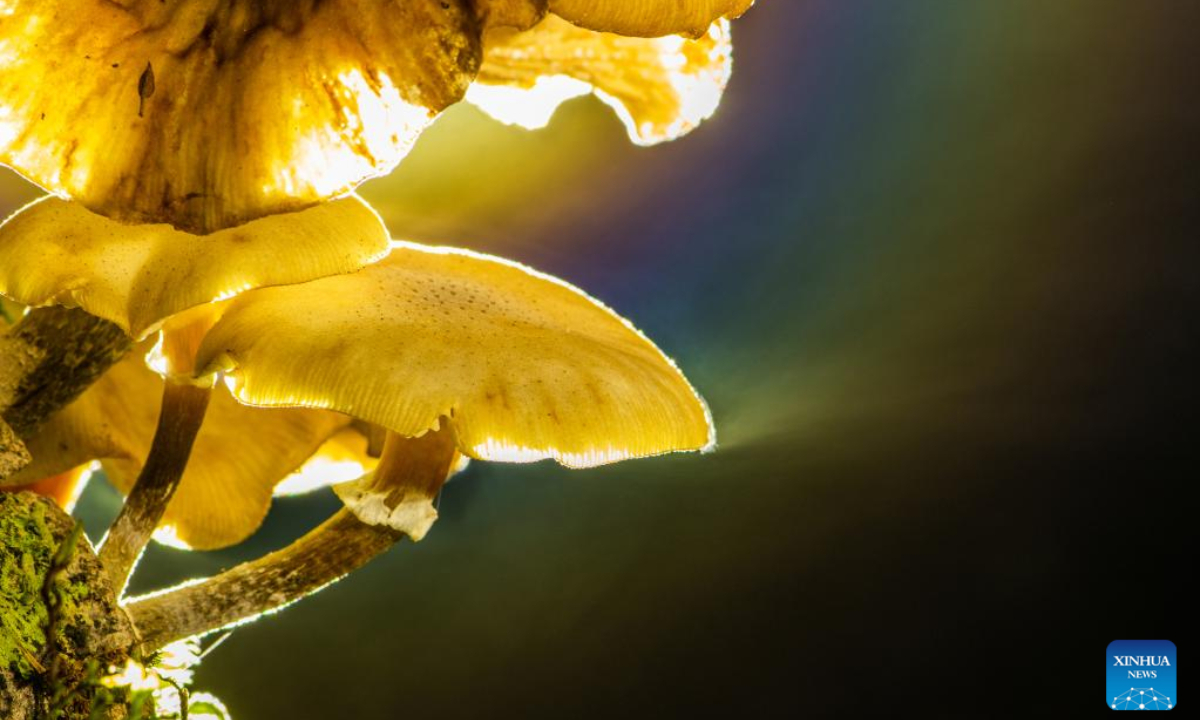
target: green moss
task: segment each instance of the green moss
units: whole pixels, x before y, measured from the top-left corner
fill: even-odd
[[[47,506],[41,503],[23,503],[16,495],[0,494],[0,649],[0,665],[8,668],[18,679],[29,679],[37,670],[36,659],[42,656],[46,643],[45,629],[48,619],[48,612],[43,594],[46,573],[50,569],[58,545],[47,514]],[[79,604],[91,593],[86,583],[64,576],[54,585],[62,600],[61,614],[64,621],[79,615]],[[72,644],[65,631],[73,623],[59,622],[59,643]]]

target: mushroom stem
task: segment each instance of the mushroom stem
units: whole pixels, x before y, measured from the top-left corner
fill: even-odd
[[[419,540],[437,514],[428,503],[436,496],[450,472],[457,454],[453,432],[444,423],[442,428],[416,438],[404,438],[389,432],[379,467],[365,478],[368,492],[380,492],[378,503],[393,502],[398,511],[373,523],[373,515],[360,509],[342,508],[327,521],[283,549],[231,569],[212,578],[129,602],[126,608],[143,641],[143,650],[150,652],[172,642],[245,622],[287,605],[317,591],[361,567],[407,535]],[[428,514],[411,512],[420,503],[428,505]]]
[[[142,639],[144,652],[151,652],[174,641],[242,623],[301,599],[344,577],[394,545],[404,534],[389,527],[369,525],[361,521],[350,510],[341,509],[331,518],[286,548],[238,566],[207,580],[132,602],[126,608]]]
[[[121,511],[103,540],[98,554],[110,583],[119,598],[133,568],[162,517],[183,476],[196,436],[202,424],[211,394],[209,389],[168,381],[164,387],[161,413],[148,456],[140,474]]]
[[[78,309],[52,307],[32,310],[0,337],[0,478],[23,467],[29,459],[20,440],[31,436],[50,415],[70,403],[125,354],[131,346],[132,339],[115,324],[90,315]]]

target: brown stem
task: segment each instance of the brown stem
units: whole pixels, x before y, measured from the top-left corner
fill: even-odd
[[[180,639],[230,626],[292,603],[343,577],[385,551],[404,536],[400,531],[364,523],[348,510],[342,509],[327,521],[286,548],[234,568],[202,582],[131,603],[126,608],[142,639],[144,651],[149,652]]]
[[[102,542],[99,555],[109,581],[119,598],[134,566],[162,517],[182,478],[196,436],[202,424],[211,394],[209,389],[167,381],[164,388],[162,406],[155,435],[145,464],[120,513]]]
[[[71,402],[129,350],[133,340],[116,325],[76,309],[52,307],[32,310],[0,337],[0,479],[29,463],[21,439],[30,437],[49,416]],[[9,426],[10,432],[4,432],[3,425]]]
[[[234,625],[297,601],[356,570],[407,535],[419,538],[432,520],[414,525],[408,522],[411,503],[428,503],[435,497],[447,477],[457,455],[453,433],[445,423],[442,428],[418,438],[404,438],[389,432],[382,459],[375,471],[358,482],[359,490],[350,495],[378,493],[377,501],[399,509],[400,522],[391,522],[394,518],[380,517],[377,524],[360,518],[360,512],[343,507],[333,517],[286,548],[244,564],[202,582],[132,602],[126,607],[142,638],[144,651],[150,652],[170,642]]]

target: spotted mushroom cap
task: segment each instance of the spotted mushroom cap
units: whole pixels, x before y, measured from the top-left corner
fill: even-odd
[[[715,437],[706,405],[671,361],[628,322],[571,285],[519,265],[473,252],[398,242],[387,259],[356,273],[322,279],[303,285],[256,290],[234,299],[200,346],[195,363],[201,374],[224,371],[237,399],[250,405],[273,407],[314,407],[341,411],[407,437],[420,437],[448,418],[461,453],[476,459],[522,462],[551,458],[571,467],[593,466],[624,459],[712,447]]]

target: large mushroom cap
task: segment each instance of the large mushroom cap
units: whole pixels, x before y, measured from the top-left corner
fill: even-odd
[[[0,13],[0,160],[53,193],[77,200],[95,212],[130,223],[164,223],[201,235],[272,214],[295,211],[348,192],[364,179],[392,170],[438,113],[462,98],[482,62],[484,31],[528,31],[544,17],[554,29],[570,24],[589,30],[641,38],[706,37],[714,23],[743,13],[751,0],[204,0],[5,0]],[[598,43],[565,42],[543,29],[526,46],[547,42],[558,53],[549,60],[607,97],[641,127],[663,120],[638,117],[649,102],[661,115],[674,101],[646,97],[678,90],[712,62],[689,61],[680,78],[665,78],[660,44],[649,43],[634,53],[608,40]],[[515,76],[498,76],[500,84],[529,83],[529,66]],[[636,88],[643,70],[650,89]],[[583,54],[568,62],[564,49]],[[605,59],[603,53],[615,50],[623,56]],[[521,42],[501,41],[521,52]]]
[[[209,232],[277,212],[294,211],[348,191],[365,178],[392,169],[438,112],[460,99],[480,62],[479,30],[468,0],[5,0],[0,13],[0,159],[46,189],[78,200],[93,211],[129,222],[167,223],[194,232]]]
[[[553,457],[567,466],[591,466],[628,458],[711,447],[714,437],[706,406],[671,361],[630,324],[574,287],[516,264],[465,251],[398,243],[387,259],[356,273],[327,278],[303,285],[255,290],[234,300],[200,346],[195,366],[203,371],[227,370],[237,398],[251,405],[319,407],[341,411],[409,437],[421,436],[448,416],[461,451],[471,458],[521,462]]]
[[[303,282],[328,275],[356,270],[386,255],[390,243],[385,226],[372,209],[354,196],[302,211],[265,217],[238,227],[197,237],[165,225],[127,225],[88,211],[79,204],[49,196],[33,203],[0,225],[0,293],[28,306],[71,305],[108,320],[140,339],[169,317],[187,309],[260,286]]]

